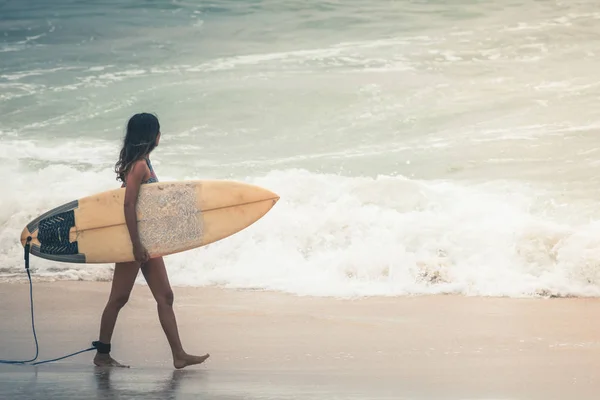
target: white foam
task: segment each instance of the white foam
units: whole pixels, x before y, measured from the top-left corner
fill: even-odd
[[[537,209],[535,193],[529,193],[526,188],[505,186],[469,187],[446,182],[421,182],[399,177],[355,178],[310,173],[302,170],[286,170],[246,180],[271,189],[281,195],[281,200],[265,217],[244,231],[206,247],[165,257],[173,285],[221,285],[229,287],[279,290],[304,295],[336,296],[395,295],[438,293],[456,293],[470,295],[517,296],[542,295],[572,296],[599,295],[600,223],[575,226],[560,224],[543,215],[549,210]],[[0,263],[8,274],[18,273],[22,267],[22,249],[17,239],[23,227],[30,219],[52,207],[85,195],[118,186],[110,170],[81,172],[71,167],[54,165],[29,174],[21,173],[2,200],[0,220]],[[109,279],[110,265],[57,264],[33,257],[32,262],[38,275],[60,279]],[[13,177],[7,169],[2,172]]]
[[[346,178],[330,175],[316,175],[301,171],[275,172],[254,182],[279,192],[282,199],[270,213],[250,229],[203,249],[171,256],[169,262],[173,283],[184,285],[222,284],[232,287],[282,290],[304,295],[397,295],[435,293],[458,293],[472,295],[524,296],[537,294],[550,295],[597,295],[600,278],[589,265],[600,253],[600,244],[593,240],[599,229],[595,223],[580,229],[555,223],[529,213],[534,198],[500,188],[492,192],[445,183],[422,183],[398,177]]]
[[[88,164],[92,165],[101,164],[112,157],[118,150],[118,144],[112,143],[102,140],[97,140],[83,139],[68,141],[51,145],[45,144],[39,141],[29,140],[24,140],[16,138],[5,138],[0,147],[0,160],[28,160],[45,161],[59,163]],[[14,132],[11,136],[17,136]],[[93,148],[93,152],[88,151]]]
[[[80,69],[76,67],[55,67],[57,68],[40,69],[36,69],[27,71],[23,71],[16,73],[12,73],[0,75],[0,79],[4,79],[10,81],[20,80],[27,77],[45,75],[51,74],[53,73]]]

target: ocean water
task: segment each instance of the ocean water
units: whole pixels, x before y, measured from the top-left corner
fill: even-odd
[[[501,4],[481,1],[302,1],[298,0],[144,1],[5,0],[0,2],[0,173],[5,182],[0,195],[0,280],[23,278],[23,253],[18,238],[25,224],[40,213],[70,200],[119,186],[113,171],[127,119],[139,111],[155,112],[162,122],[162,142],[151,156],[159,179],[236,179],[261,185],[281,195],[281,200],[264,218],[242,232],[207,247],[165,257],[172,284],[278,290],[304,295],[333,296],[403,295],[441,293],[490,296],[600,296],[600,178],[600,81],[597,74],[600,51],[600,9],[595,1],[506,1]],[[34,275],[46,279],[110,280],[112,265],[60,264],[32,257]]]

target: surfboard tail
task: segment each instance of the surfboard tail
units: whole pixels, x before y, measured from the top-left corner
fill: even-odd
[[[41,215],[30,222],[22,231],[20,240],[23,247],[30,243],[30,253],[39,257],[55,261],[63,262],[80,263],[85,262],[85,255],[79,254],[77,241],[71,242],[69,232],[75,225],[75,220],[74,211],[78,206],[78,201],[75,200],[55,208]]]

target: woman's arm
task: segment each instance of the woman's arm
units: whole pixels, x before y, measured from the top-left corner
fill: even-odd
[[[131,170],[127,175],[126,180],[126,186],[124,204],[124,210],[125,218],[133,247],[133,253],[136,261],[141,263],[145,262],[150,258],[146,250],[143,246],[140,239],[137,224],[136,208],[140,186],[145,179],[147,172],[147,167],[145,161],[138,161],[133,166]]]

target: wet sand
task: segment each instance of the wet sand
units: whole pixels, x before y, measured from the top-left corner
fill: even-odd
[[[154,302],[146,286],[136,285],[129,302],[120,315],[113,340],[113,358],[130,365],[131,369],[110,371],[92,366],[93,351],[40,366],[0,366],[0,398],[23,399],[49,398],[156,399],[282,399],[597,399],[600,391],[600,299],[523,299],[434,296],[391,298],[337,299],[300,297],[270,292],[225,290],[214,288],[175,288],[175,309],[184,346],[189,353],[210,353],[211,357],[205,364],[176,372],[172,367],[169,348],[159,323]],[[110,288],[107,282],[34,282],[35,313],[41,360],[58,357],[86,348],[97,338],[99,319]],[[29,359],[34,352],[29,311],[27,283],[1,283],[0,328],[0,359]]]

